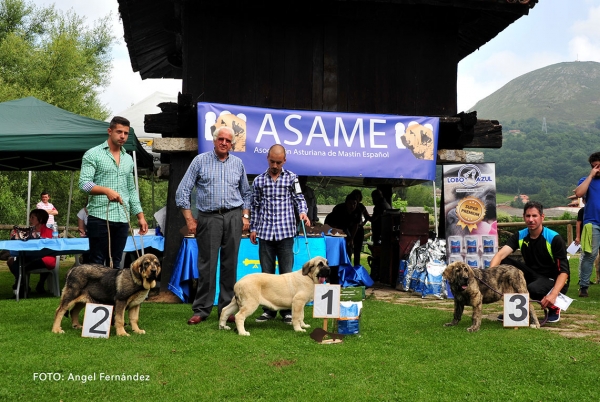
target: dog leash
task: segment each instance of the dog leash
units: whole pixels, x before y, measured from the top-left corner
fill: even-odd
[[[546,324],[548,319],[549,311],[548,309],[542,307],[541,302],[542,301],[534,300],[529,300],[532,302],[537,302],[542,308],[544,312],[544,319],[540,323],[540,327]],[[495,289],[476,275],[474,273],[474,277],[480,282],[486,286],[491,290],[497,294],[502,297],[504,295]]]
[[[301,218],[301,223],[304,234],[306,247],[307,249],[307,254],[309,259],[311,258],[310,255],[308,238],[305,227],[304,221]]]
[[[106,219],[108,238],[109,265],[110,268],[113,269],[112,249],[110,231],[109,220],[109,216],[110,200],[107,204],[107,214]],[[136,244],[132,226],[131,225],[128,212],[126,207],[123,203],[119,203],[122,205],[125,215],[127,219],[129,230],[131,234],[137,258],[141,258]]]

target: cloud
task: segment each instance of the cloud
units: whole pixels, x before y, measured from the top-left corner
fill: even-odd
[[[563,61],[563,57],[557,53],[543,51],[520,55],[510,51],[499,51],[491,54],[486,58],[475,61],[463,69],[459,69],[457,80],[457,101],[458,111],[465,111],[471,108],[480,100],[488,96],[512,80],[531,71]]]
[[[127,58],[118,58],[113,61],[113,68],[111,76],[111,83],[101,95],[101,101],[109,107],[113,114],[124,110],[155,92],[162,92],[175,95],[181,91],[181,80],[167,79],[152,79],[142,80],[139,74],[132,71],[130,60]]]
[[[595,61],[600,62],[600,6],[590,8],[586,19],[577,21],[571,26],[570,30],[575,36],[568,42],[568,49],[570,57],[575,60],[586,61]]]

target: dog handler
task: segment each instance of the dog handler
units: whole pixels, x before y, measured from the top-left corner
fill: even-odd
[[[130,122],[122,117],[116,116],[111,120],[108,130],[108,140],[96,147],[89,149],[83,156],[79,181],[79,188],[89,194],[87,209],[88,210],[87,234],[90,249],[89,256],[90,263],[106,264],[110,267],[109,242],[113,264],[113,268],[119,268],[128,235],[129,225],[129,214],[138,216],[139,234],[143,235],[147,232],[148,228],[135,186],[133,173],[134,165],[133,158],[125,152],[123,146],[127,141],[130,129]]]
[[[218,318],[223,308],[229,305],[234,295],[233,290],[237,275],[238,252],[243,230],[249,230],[249,210],[252,194],[246,175],[245,168],[240,158],[230,154],[234,141],[233,131],[228,127],[223,126],[215,130],[213,134],[214,150],[200,154],[193,159],[176,192],[176,204],[181,210],[186,222],[188,233],[195,236],[198,244],[198,270],[199,276],[196,295],[192,305],[193,315],[188,321],[188,325],[195,325],[206,319],[211,313],[215,297],[217,260],[220,254],[220,288],[218,304]],[[191,210],[191,192],[195,185],[197,193],[198,220],[194,219]]]
[[[530,299],[540,301],[543,308],[548,308],[549,312],[547,322],[558,322],[560,318],[560,308],[553,306],[559,293],[567,294],[570,272],[566,249],[564,241],[558,233],[548,228],[543,226],[544,215],[542,203],[531,201],[525,204],[523,218],[528,228],[513,234],[506,243],[492,259],[490,266],[496,266],[502,264],[512,265],[523,271],[529,293]],[[509,257],[515,249],[520,249],[525,263]],[[499,321],[504,317],[499,316]]]
[[[253,190],[250,227],[250,239],[253,244],[259,244],[259,257],[262,273],[275,274],[275,262],[277,258],[280,274],[292,272],[294,261],[293,245],[296,232],[296,221],[295,210],[298,211],[300,219],[310,226],[310,221],[307,215],[308,210],[297,175],[282,168],[286,161],[286,154],[283,146],[277,144],[270,147],[267,157],[269,168],[263,173],[257,176],[253,182]],[[258,322],[264,322],[274,318],[278,313],[263,306],[264,313],[255,320]],[[279,311],[285,323],[292,325],[292,317],[291,310],[285,309]]]

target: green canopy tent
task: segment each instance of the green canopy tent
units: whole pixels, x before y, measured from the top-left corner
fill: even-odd
[[[74,114],[32,97],[0,103],[0,170],[48,171],[53,170],[80,170],[83,154],[89,149],[102,143],[107,140],[109,123]],[[132,153],[137,167],[153,169],[153,157],[145,151],[135,135],[132,127],[125,148],[128,153]],[[73,174],[71,180],[71,194],[73,185]],[[28,212],[30,195],[28,193]]]
[[[59,108],[32,97],[0,103],[0,170],[80,170],[82,155],[89,149],[107,140],[109,123],[78,115]],[[153,164],[152,156],[145,151],[135,135],[132,127],[125,148],[129,153],[135,151],[138,166],[152,169]]]

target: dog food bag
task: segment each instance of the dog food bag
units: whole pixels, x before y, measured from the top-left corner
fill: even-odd
[[[362,309],[362,302],[340,302],[340,317],[338,320],[338,334],[351,335],[358,334],[360,329],[360,317]]]
[[[444,295],[443,292],[443,281],[442,274],[446,267],[446,264],[441,261],[431,261],[427,263],[426,269],[426,273],[425,282],[422,294],[422,298],[425,298],[429,296],[434,297],[438,299],[442,299]]]
[[[397,281],[396,286],[396,290],[400,290],[403,291],[404,289],[404,281],[408,265],[408,260],[400,260],[399,264]]]
[[[418,239],[413,246],[411,250],[405,271],[404,278],[401,288],[398,290],[408,291],[410,290],[410,286],[412,275],[417,264],[417,250],[420,246],[420,242]]]

